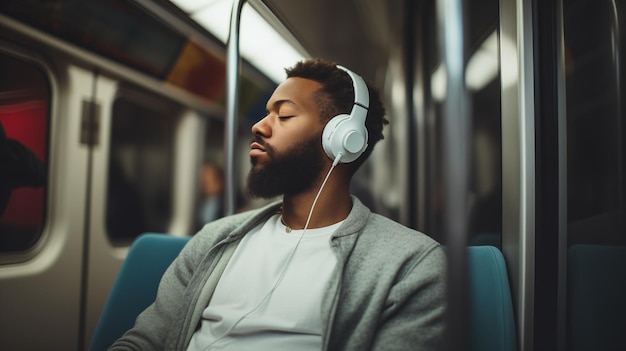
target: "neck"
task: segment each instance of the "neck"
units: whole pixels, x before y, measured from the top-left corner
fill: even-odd
[[[313,211],[309,224],[307,228],[318,228],[328,226],[338,222],[346,218],[352,207],[352,202],[349,192],[349,179],[346,181],[340,181],[345,178],[339,173],[341,173],[337,167],[331,175],[320,195]],[[295,195],[283,195],[282,215],[284,223],[293,229],[302,229],[306,226],[307,219],[315,198],[323,181],[324,174],[319,182],[308,191]]]

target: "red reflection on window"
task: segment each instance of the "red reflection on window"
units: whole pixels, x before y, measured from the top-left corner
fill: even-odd
[[[0,105],[0,122],[4,128],[7,138],[17,142],[32,152],[44,165],[44,171],[46,162],[47,130],[48,100],[31,100],[29,101]],[[5,209],[0,218],[0,222],[3,226],[25,228],[39,228],[43,227],[44,187],[20,186],[12,190]]]

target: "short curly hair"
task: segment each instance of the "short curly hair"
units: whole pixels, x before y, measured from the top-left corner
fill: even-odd
[[[324,122],[339,114],[347,114],[351,111],[354,100],[354,89],[351,79],[344,71],[337,68],[337,63],[317,58],[299,61],[292,67],[285,70],[288,78],[296,77],[308,79],[318,82],[323,86],[316,92],[313,98],[320,108],[320,117]],[[364,163],[371,153],[376,143],[384,138],[383,133],[383,127],[389,123],[385,116],[385,108],[378,90],[367,81],[366,82],[369,93],[369,107],[366,118],[366,128],[368,132],[368,147],[358,159],[351,163],[353,174]]]

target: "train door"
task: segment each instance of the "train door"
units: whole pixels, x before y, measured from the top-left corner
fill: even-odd
[[[9,43],[3,43],[0,55],[3,75],[0,114],[2,126],[2,214],[0,224],[0,349],[37,350],[41,349],[74,350],[87,348],[113,281],[131,243],[142,232],[157,232],[178,235],[192,234],[195,229],[194,216],[198,186],[196,171],[199,167],[206,120],[196,112],[155,93],[131,84],[128,79],[107,75],[104,69],[87,68],[56,56],[54,52],[46,53],[53,60],[45,60],[32,51],[12,50]]]
[[[215,141],[204,143],[209,117],[215,122],[209,136],[221,135],[217,129],[222,119],[219,101],[223,88],[222,60],[211,48],[186,40],[184,36],[133,2],[128,7],[99,2],[81,8],[74,2],[53,7],[3,6],[0,22],[0,120],[3,125],[0,177],[0,199],[8,201],[0,218],[0,350],[81,350],[87,348],[113,281],[131,243],[142,232],[155,232],[190,236],[197,228],[195,215],[199,199],[198,171],[207,147],[219,162],[222,151]],[[9,180],[29,181],[14,184],[18,189],[5,189],[8,162],[16,158],[39,172],[39,177],[25,178],[22,170]],[[133,36],[114,35],[104,29],[118,28],[107,23],[108,19],[117,25],[126,24],[136,29]],[[94,32],[76,36],[76,28],[87,28]],[[7,143],[21,154],[4,153]],[[82,11],[86,15],[75,21],[75,14]],[[195,79],[202,75],[211,76],[209,81]],[[196,60],[198,54],[207,60]],[[195,61],[207,62],[194,66]]]
[[[115,246],[108,240],[105,219],[106,214],[105,207],[109,183],[108,178],[110,168],[109,163],[112,110],[112,103],[118,88],[118,82],[107,77],[99,75],[94,78],[94,94],[92,99],[83,102],[84,109],[89,111],[82,123],[86,130],[80,142],[91,147],[89,167],[88,199],[86,231],[84,235],[84,271],[82,285],[83,292],[80,325],[79,344],[89,345],[90,336],[97,323],[97,318],[107,296],[116,274],[125,256],[126,245]]]
[[[85,238],[85,267],[83,321],[84,344],[87,348],[113,282],[130,245],[137,236],[146,232],[153,232],[180,235],[191,235],[195,229],[193,216],[198,190],[198,177],[195,171],[199,168],[204,121],[197,113],[183,108],[167,98],[102,74],[94,82],[94,99],[88,103],[88,109],[94,113],[90,123],[95,129],[90,142],[93,148],[89,171],[89,221]]]
[[[0,348],[4,350],[76,349],[79,330],[82,267],[85,221],[89,150],[80,143],[80,123],[84,110],[80,101],[91,98],[94,74],[81,68],[63,65],[53,65],[36,52],[3,41],[0,51],[1,69],[0,120],[3,126],[2,141],[2,162],[3,212],[0,220]]]

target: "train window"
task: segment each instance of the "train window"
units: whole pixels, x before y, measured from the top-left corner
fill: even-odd
[[[626,141],[626,120],[622,103],[626,97],[621,83],[626,77],[623,68],[626,40],[623,29],[626,13],[623,2],[580,0],[564,0],[563,5],[563,25],[565,56],[565,80],[567,175],[567,298],[566,349],[575,351],[593,349],[611,350],[624,349],[625,344],[623,334],[626,323],[626,284],[623,268],[626,264]]]
[[[153,97],[148,98],[127,94],[118,97],[114,103],[112,116],[106,220],[106,227],[109,238],[114,242],[123,242],[134,239],[138,235],[144,232],[166,232],[172,216],[172,197],[174,158],[174,132],[176,128],[176,108]]]
[[[624,233],[625,163],[626,155],[624,142],[626,122],[621,102],[624,97],[620,82],[624,74],[620,66],[626,38],[619,31],[619,21],[624,17],[617,17],[615,8],[610,2],[580,1],[564,1],[564,35],[566,55],[567,167],[568,229],[568,241],[569,245],[578,243],[611,244],[618,242],[626,244]],[[577,25],[583,20],[590,25],[582,28]]]
[[[473,0],[468,2],[468,12],[465,38],[467,50],[465,82],[470,102],[470,114],[472,123],[469,138],[470,147],[469,216],[468,241],[470,245],[492,245],[501,248],[502,218],[502,149],[501,94],[498,29],[499,27],[498,2],[493,0]],[[430,16],[426,15],[427,26],[425,44],[425,76],[431,78],[427,87],[429,95],[425,120],[433,132],[424,145],[427,153],[428,171],[425,176],[430,199],[426,210],[425,232],[444,243],[443,231],[444,207],[443,201],[445,188],[442,159],[444,147],[443,104],[445,97],[445,74],[438,48],[436,15],[432,6]]]
[[[0,53],[0,254],[24,252],[33,247],[42,234],[45,221],[45,210],[48,134],[51,92],[50,83],[45,73],[39,67],[11,56]]]

